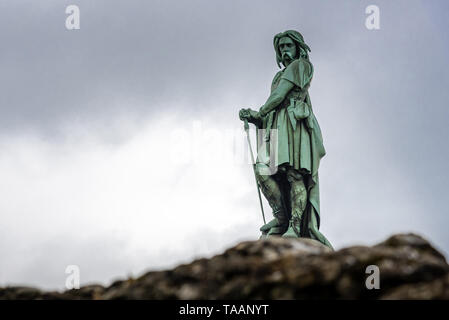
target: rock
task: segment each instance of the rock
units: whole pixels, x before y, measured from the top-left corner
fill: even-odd
[[[54,292],[42,292],[38,289],[18,287],[0,288],[0,299],[449,299],[449,267],[444,256],[422,237],[414,234],[398,234],[374,246],[355,246],[334,251],[314,240],[274,237],[261,240],[243,242],[209,259],[199,259],[189,264],[181,265],[171,270],[149,272],[136,279],[117,281],[107,288],[97,285],[85,286],[78,290],[72,290],[60,293]],[[366,289],[367,269],[370,265],[378,266],[380,274],[380,289]]]
[[[39,289],[28,287],[6,287],[8,288],[4,288],[0,289],[0,299],[7,300],[14,299],[18,299],[29,300],[38,299],[42,294],[42,293]]]

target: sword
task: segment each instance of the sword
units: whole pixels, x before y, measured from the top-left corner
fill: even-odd
[[[244,129],[246,133],[247,141],[249,146],[251,157],[254,175],[256,182],[256,183],[258,194],[263,219],[265,225],[266,223],[263,206],[261,198],[260,188],[257,180],[256,171],[256,166],[254,158],[250,140],[249,133],[249,127],[247,119],[245,117],[244,122]]]

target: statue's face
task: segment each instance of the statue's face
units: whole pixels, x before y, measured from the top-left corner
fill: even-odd
[[[279,48],[281,55],[283,64],[285,65],[295,59],[297,55],[296,48],[295,44],[291,38],[287,37],[282,37],[279,42]]]

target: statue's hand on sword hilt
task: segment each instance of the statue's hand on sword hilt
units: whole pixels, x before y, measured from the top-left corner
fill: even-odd
[[[245,121],[245,120],[257,126],[255,127],[260,127],[260,126],[262,122],[262,118],[259,112],[256,111],[249,108],[245,109],[246,108],[242,108],[239,112],[239,116],[240,120]]]

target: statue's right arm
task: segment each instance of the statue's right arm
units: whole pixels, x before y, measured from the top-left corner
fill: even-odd
[[[263,117],[271,111],[278,107],[280,104],[285,98],[290,91],[294,86],[295,85],[291,82],[285,79],[281,79],[278,86],[277,87],[270,95],[265,104],[261,107],[259,111],[261,116]]]

